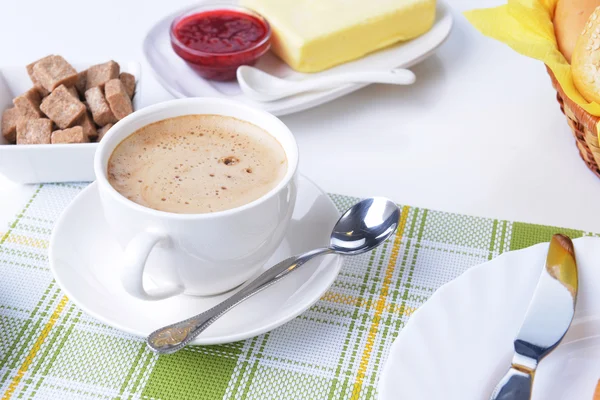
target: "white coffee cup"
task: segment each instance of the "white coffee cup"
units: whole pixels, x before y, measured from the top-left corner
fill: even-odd
[[[183,293],[191,295],[214,295],[237,287],[257,272],[272,255],[283,239],[293,211],[297,190],[298,148],[292,133],[279,119],[268,113],[234,101],[214,98],[191,98],[168,101],[144,108],[129,115],[114,125],[102,140],[95,155],[94,168],[105,217],[115,237],[124,249],[121,271],[122,284],[128,293],[142,300],[158,300]],[[132,202],[114,189],[107,179],[107,164],[112,153],[119,143],[137,130],[155,121],[191,114],[212,114],[235,117],[260,127],[273,136],[282,146],[288,159],[288,171],[276,187],[258,199],[239,207],[223,211],[203,214],[179,214],[154,210]],[[144,288],[144,274],[158,287],[151,289]]]

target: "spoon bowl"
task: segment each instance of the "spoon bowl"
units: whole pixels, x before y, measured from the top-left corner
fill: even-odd
[[[362,201],[346,211],[340,218],[333,229],[330,240],[330,248],[339,254],[346,255],[355,255],[369,251],[378,246],[395,232],[400,216],[400,212],[396,204],[389,200],[384,198],[370,198]]]

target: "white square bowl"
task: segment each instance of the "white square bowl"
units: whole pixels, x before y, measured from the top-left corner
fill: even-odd
[[[0,134],[0,173],[10,180],[19,183],[63,182],[78,181],[94,181],[93,160],[98,143],[70,144],[52,144],[16,145],[8,144]],[[31,88],[32,84],[24,65],[17,67],[0,67],[0,115],[6,109],[12,107],[12,99]],[[121,67],[121,72],[128,72],[136,77],[136,92],[132,102],[134,111],[139,110],[140,98],[140,89],[141,65],[137,62],[121,62],[117,60]],[[74,64],[75,68],[79,71],[83,70],[96,63]]]

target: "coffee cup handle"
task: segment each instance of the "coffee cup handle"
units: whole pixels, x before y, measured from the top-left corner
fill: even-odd
[[[181,286],[173,284],[151,290],[145,290],[143,283],[143,275],[147,259],[152,249],[158,242],[169,239],[167,235],[158,232],[150,231],[146,231],[138,234],[129,242],[125,249],[121,273],[121,282],[126,291],[131,295],[142,300],[148,300],[152,301],[165,299],[182,293],[184,289]]]

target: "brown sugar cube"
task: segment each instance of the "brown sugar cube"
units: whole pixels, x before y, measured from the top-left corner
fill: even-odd
[[[28,118],[21,116],[20,115],[16,123],[16,127],[17,137],[18,137],[20,132],[23,132],[26,128],[27,121],[29,120]]]
[[[51,144],[68,143],[85,143],[89,142],[89,138],[84,132],[81,126],[77,126],[63,130],[57,130],[51,133]]]
[[[112,79],[105,84],[105,97],[115,117],[119,120],[132,113],[133,111],[131,100],[127,93],[126,89],[120,79]]]
[[[93,118],[97,125],[102,126],[106,125],[110,123],[115,123],[117,120],[111,110],[110,107],[105,98],[101,88],[97,86],[89,89],[85,92],[85,97],[89,108],[92,113]]]
[[[77,89],[73,86],[74,87],[68,87],[67,90],[74,98],[78,100],[80,99],[79,96]]]
[[[127,93],[130,98],[134,98],[133,97],[135,90],[135,86],[136,84],[134,75],[127,73],[124,72],[119,75],[119,78],[123,84]]]
[[[110,123],[99,129],[98,130],[98,134],[97,141],[100,142],[109,130],[113,125],[114,124]]]
[[[1,128],[2,135],[8,143],[12,144],[16,142],[17,123],[20,117],[20,113],[16,107],[14,107],[5,110],[2,115]]]
[[[29,119],[34,119],[44,117],[43,113],[40,110],[41,95],[34,87],[23,94],[13,99],[13,103],[18,110],[21,115]]]
[[[42,101],[40,108],[59,128],[64,129],[72,126],[75,122],[86,110],[85,105],[70,92],[64,85],[61,85]]]
[[[87,70],[78,73],[77,77],[77,81],[75,85],[75,87],[82,97],[84,96],[86,88],[87,76]]]
[[[47,58],[52,56],[47,56],[43,58],[27,65],[26,68],[29,76],[34,85],[34,87],[40,94],[43,98],[49,94],[49,91],[41,85],[41,83],[35,77],[33,73],[33,68],[36,63]]]
[[[83,130],[84,134],[86,134],[91,140],[96,138],[98,134],[96,127],[88,110],[76,121],[76,126],[80,126]]]
[[[98,64],[91,67],[87,70],[86,91],[92,88],[99,86],[102,88],[104,88],[105,83],[112,79],[115,79],[119,77],[120,68],[119,64],[112,60],[102,64]]]
[[[51,144],[51,136],[53,124],[51,120],[46,118],[34,119],[24,120],[22,124],[17,129],[17,144]]]
[[[52,91],[61,85],[70,86],[74,86],[77,81],[77,71],[61,56],[52,55],[42,59],[33,65],[33,75],[42,86],[49,91]]]

